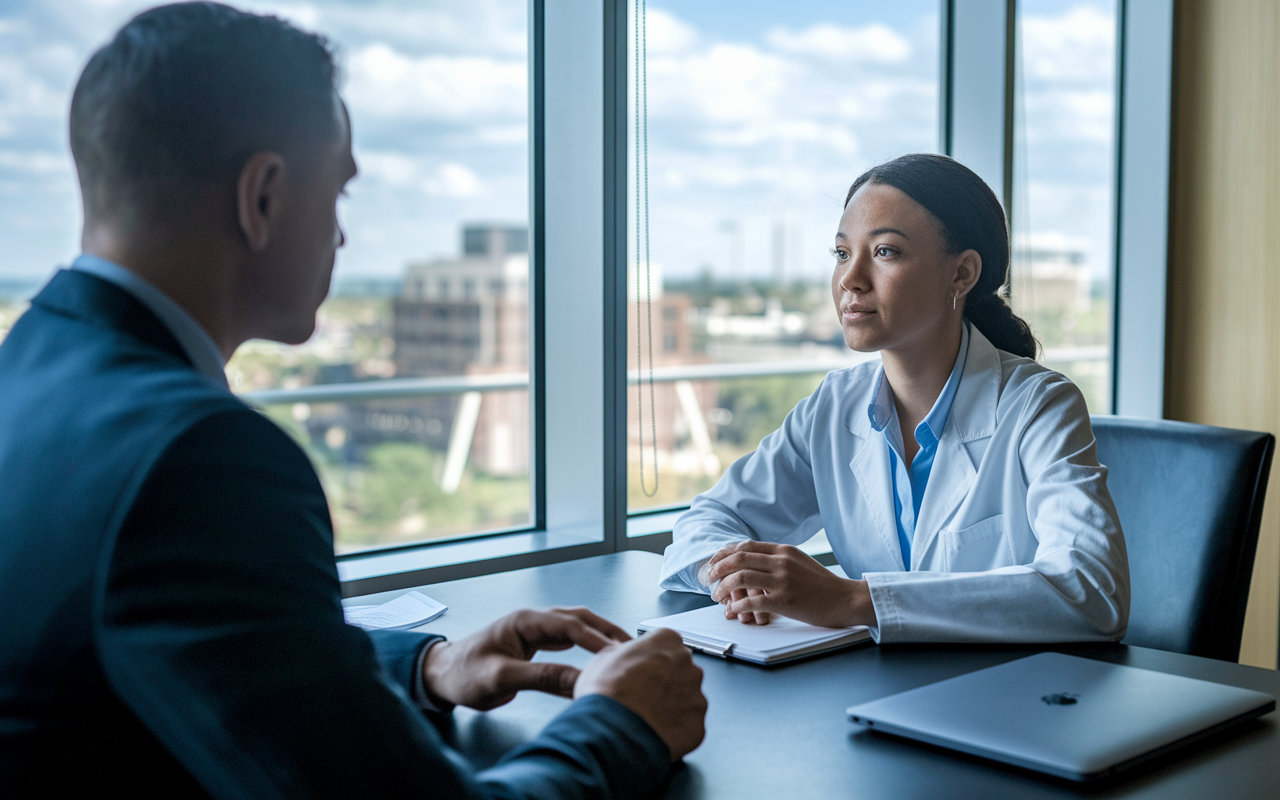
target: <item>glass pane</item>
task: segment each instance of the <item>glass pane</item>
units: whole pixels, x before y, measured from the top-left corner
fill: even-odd
[[[1043,348],[1042,362],[1068,376],[1080,387],[1093,414],[1111,412],[1111,349],[1115,138],[1116,7],[1114,0],[1020,0],[1016,112],[1011,305],[1030,323]]]
[[[629,509],[634,512],[684,504],[715,483],[730,462],[753,450],[799,400],[811,393],[827,370],[872,356],[852,353],[845,346],[830,294],[831,246],[847,188],[866,167],[907,152],[937,151],[939,5],[936,1],[779,3],[712,0],[647,3],[641,47],[632,36],[629,321]]]
[[[335,529],[340,532],[337,549],[342,552],[446,538],[460,538],[477,532],[529,526],[529,466],[517,444],[528,439],[528,429],[513,429],[512,420],[527,420],[528,391],[442,395],[421,399],[356,402],[281,403],[266,406],[267,414],[304,446],[318,472],[328,498]]]
[[[527,3],[522,0],[385,0],[376,4],[335,0],[299,5],[250,0],[236,4],[247,10],[275,13],[329,37],[339,48],[360,173],[339,209],[348,243],[339,253],[330,299],[321,307],[316,335],[297,348],[256,341],[244,345],[226,368],[236,392],[297,391],[333,383],[376,387],[381,379],[489,379],[517,389],[463,396],[460,385],[452,393],[401,399],[360,399],[335,405],[277,393],[266,410],[301,442],[320,471],[330,498],[340,551],[477,533],[530,523],[529,444],[528,366]],[[19,0],[0,9],[0,236],[6,243],[6,257],[0,265],[0,337],[56,264],[67,264],[78,250],[78,193],[66,140],[66,108],[80,68],[106,35],[153,2],[76,0],[54,3]]]

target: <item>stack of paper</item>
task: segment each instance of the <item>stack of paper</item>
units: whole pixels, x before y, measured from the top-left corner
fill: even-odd
[[[759,664],[771,665],[841,648],[870,639],[870,632],[865,625],[845,628],[827,628],[815,626],[784,617],[776,617],[768,625],[749,625],[725,618],[723,606],[715,605],[643,622],[638,627],[640,634],[656,628],[670,628],[680,634],[686,645],[701,652],[722,657],[732,657]]]
[[[383,629],[399,630],[413,628],[435,619],[448,610],[447,606],[417,591],[412,591],[384,604],[371,606],[350,606],[343,608],[346,622],[366,630]]]

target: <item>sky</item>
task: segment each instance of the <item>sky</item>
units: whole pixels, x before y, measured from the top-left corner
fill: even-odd
[[[1115,2],[1066,3],[1061,0],[1021,0],[1019,103],[1016,117],[1014,235],[1050,243],[1059,242],[1084,251],[1096,277],[1109,276],[1113,264],[1110,253],[1114,209],[1112,188],[1115,150]]]
[[[458,253],[462,220],[526,221],[527,217],[527,27],[525,3],[507,0],[339,2],[260,2],[237,2],[244,9],[277,13],[303,27],[322,32],[339,46],[345,75],[343,93],[351,111],[355,152],[361,172],[339,209],[349,242],[338,257],[338,276],[398,276],[408,260]],[[80,220],[79,199],[65,131],[71,89],[88,55],[134,14],[154,3],[123,0],[9,0],[0,7],[0,234],[6,242],[0,278],[41,278],[76,255]]]
[[[648,86],[650,255],[668,278],[693,275],[707,268],[719,279],[770,276],[775,266],[775,230],[781,228],[780,254],[784,277],[813,277],[829,274],[832,239],[848,186],[865,167],[907,152],[938,149],[938,20],[936,3],[925,0],[901,0],[893,5],[894,17],[885,18],[882,3],[748,4],[716,0],[648,5]],[[788,9],[803,9],[807,14],[786,15]],[[729,20],[725,34],[715,26]]]
[[[652,257],[669,277],[691,276],[706,268],[721,276],[765,276],[774,268],[774,230],[782,229],[783,268],[789,277],[816,277],[830,270],[827,252],[847,185],[867,166],[902,153],[937,149],[938,14],[934,0],[879,1],[657,0],[648,4],[647,66]],[[246,1],[240,7],[275,13],[330,37],[340,47],[360,174],[339,210],[349,242],[338,258],[338,277],[399,277],[408,261],[458,253],[460,223],[487,220],[522,223],[527,219],[527,18],[523,0],[413,0],[270,2]],[[0,278],[39,281],[76,254],[80,207],[64,130],[70,92],[86,58],[133,14],[151,4],[125,0],[8,0],[0,11],[0,235],[5,242]],[[1085,249],[1099,275],[1107,268],[1113,111],[1114,6],[1102,0],[1023,0],[1019,181],[1015,233],[1045,235]]]

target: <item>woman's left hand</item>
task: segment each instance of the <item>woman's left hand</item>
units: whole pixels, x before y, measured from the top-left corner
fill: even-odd
[[[840,578],[794,546],[753,541],[744,541],[718,551],[709,561],[708,577],[715,587],[711,598],[726,605],[726,615],[761,624],[766,623],[772,613],[825,627],[842,627],[861,624],[876,625],[876,618],[866,581]]]

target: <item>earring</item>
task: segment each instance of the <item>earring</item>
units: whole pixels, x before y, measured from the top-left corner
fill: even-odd
[[[956,310],[956,305],[958,298],[958,291],[954,297],[953,295],[953,310]]]

